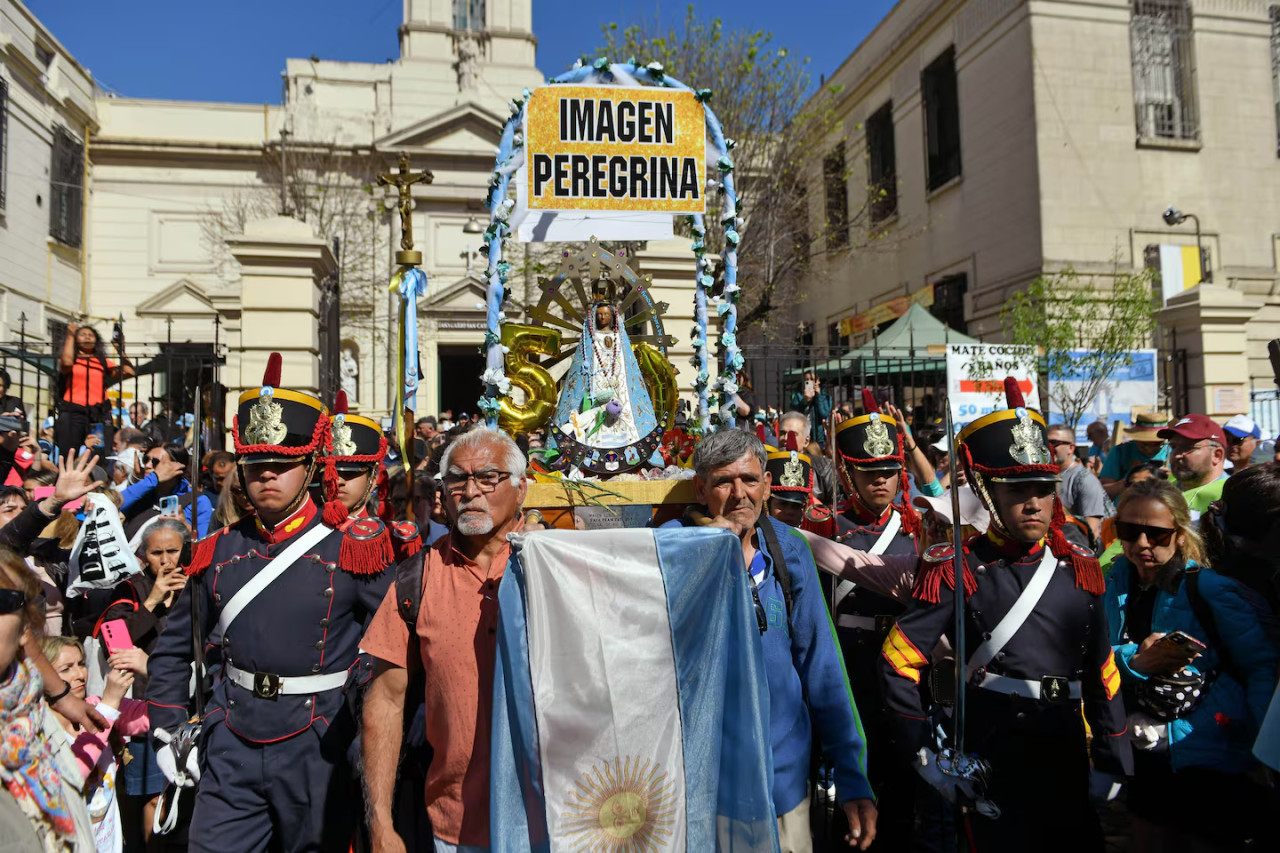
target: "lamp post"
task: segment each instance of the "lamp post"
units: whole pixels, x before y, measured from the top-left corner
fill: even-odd
[[[1163,213],[1163,218],[1166,224],[1170,226],[1180,225],[1188,218],[1192,219],[1195,226],[1196,242],[1201,268],[1201,282],[1212,283],[1212,272],[1205,260],[1202,244],[1202,237],[1200,221],[1194,213],[1185,213],[1170,205]]]

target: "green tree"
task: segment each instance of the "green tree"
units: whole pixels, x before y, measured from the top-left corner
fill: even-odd
[[[1049,409],[1061,413],[1072,430],[1116,372],[1132,363],[1132,351],[1149,343],[1154,328],[1153,313],[1157,308],[1154,271],[1149,269],[1138,272],[1123,271],[1118,268],[1112,275],[1084,277],[1069,267],[1058,273],[1041,275],[1024,290],[1013,295],[1001,309],[1001,320],[1006,343],[1030,347],[1028,359],[1039,361],[1035,366],[1049,378]],[[975,378],[988,378],[995,371],[991,364],[974,363]],[[1062,376],[1080,377],[1069,382],[1052,380]]]
[[[665,24],[657,17],[626,26],[613,23],[604,26],[602,43],[585,61],[602,56],[617,62],[633,59],[638,63],[661,62],[666,73],[694,88],[708,88],[713,94],[709,105],[736,146],[731,153],[744,222],[739,257],[739,330],[767,336],[778,335],[790,315],[783,309],[803,299],[800,284],[809,269],[810,243],[827,225],[810,223],[807,189],[816,139],[826,141],[840,126],[832,103],[837,90],[825,89],[813,94],[805,60],[794,59],[786,48],[776,46],[769,31],[727,27],[721,19],[701,20],[691,4],[680,24]],[[722,251],[720,196],[708,196],[707,245],[712,252]],[[822,286],[809,275],[810,286]],[[850,224],[863,214],[855,213]]]

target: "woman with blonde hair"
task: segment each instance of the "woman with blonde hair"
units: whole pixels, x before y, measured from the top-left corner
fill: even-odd
[[[1266,831],[1265,792],[1246,775],[1258,766],[1249,751],[1271,697],[1278,653],[1261,621],[1261,610],[1245,587],[1202,566],[1203,547],[1182,494],[1166,480],[1153,479],[1135,484],[1122,494],[1116,516],[1116,534],[1124,550],[1110,572],[1104,600],[1115,661],[1103,666],[1106,691],[1122,690],[1135,748],[1135,773],[1128,795],[1133,822],[1133,851],[1234,850]],[[1186,821],[1187,804],[1195,804],[1197,819]]]

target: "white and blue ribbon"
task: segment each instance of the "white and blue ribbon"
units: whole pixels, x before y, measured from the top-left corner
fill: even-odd
[[[417,313],[417,302],[419,297],[427,295],[428,281],[426,274],[418,267],[403,267],[397,275],[398,292],[401,299],[402,315],[401,320],[405,335],[404,340],[402,385],[403,407],[416,412],[416,398],[418,389],[419,367],[419,351]]]

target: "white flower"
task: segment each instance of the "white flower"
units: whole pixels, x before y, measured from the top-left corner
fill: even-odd
[[[505,396],[510,392],[510,380],[505,374],[503,370],[495,368],[488,368],[482,375],[482,381],[487,385],[491,385],[497,388],[500,394]]]
[[[739,387],[735,382],[730,379],[722,379],[720,383],[721,389],[727,394],[732,395],[737,393]]]

